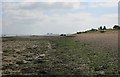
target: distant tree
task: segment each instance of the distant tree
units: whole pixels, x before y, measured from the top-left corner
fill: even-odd
[[[103,27],[103,29],[101,25],[100,28],[98,28],[101,33],[107,32],[104,30],[106,30],[106,26]]]
[[[115,25],[114,24],[113,29],[120,29],[120,26],[119,25]]]
[[[77,34],[81,34],[81,32],[77,32]]]
[[[106,30],[106,26],[105,27],[104,25],[103,30]]]
[[[102,30],[102,26],[100,26],[99,30]]]

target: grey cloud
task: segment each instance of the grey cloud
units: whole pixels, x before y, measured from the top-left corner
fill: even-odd
[[[19,8],[24,9],[31,9],[32,10],[36,9],[39,10],[37,9],[42,10],[51,10],[64,9],[71,9],[73,7],[69,6],[64,7],[66,6],[64,6],[64,2],[56,2],[53,4],[48,4],[48,2],[27,2],[26,4],[26,2],[20,2],[19,5],[23,3],[24,4],[25,3],[25,5],[28,4],[32,4],[29,6],[20,5],[22,6],[19,6]]]

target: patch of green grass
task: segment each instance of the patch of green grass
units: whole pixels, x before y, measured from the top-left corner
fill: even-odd
[[[57,44],[56,52],[55,50],[54,55],[56,55],[58,59],[59,58],[64,63],[70,67],[72,67],[70,68],[75,70],[73,71],[77,70],[77,68],[82,67],[80,69],[83,73],[84,74],[99,74],[96,72],[101,71],[105,72],[102,74],[106,74],[111,73],[112,70],[112,74],[117,74],[117,71],[114,70],[117,70],[118,66],[117,68],[117,62],[114,58],[114,54],[113,56],[112,53],[108,51],[105,51],[99,50],[96,48],[91,47],[91,45],[90,44],[78,42],[76,43],[74,39],[72,38],[62,38],[54,42]],[[79,66],[76,68],[74,67],[72,66]],[[82,68],[83,66],[84,64],[84,68]],[[80,72],[77,74],[81,74]],[[68,71],[71,72],[71,71],[72,70]],[[71,64],[72,62],[72,65]]]

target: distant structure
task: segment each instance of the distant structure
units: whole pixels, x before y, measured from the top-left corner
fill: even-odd
[[[47,36],[59,36],[59,34],[47,33],[46,37]]]
[[[60,36],[66,36],[66,34],[60,34]]]
[[[2,37],[5,37],[7,35],[3,34]]]
[[[47,33],[47,35],[52,35],[54,33]]]

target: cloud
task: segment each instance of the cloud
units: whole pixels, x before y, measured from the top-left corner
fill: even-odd
[[[94,2],[89,4],[91,5],[89,6],[97,8],[100,7],[118,7],[118,3],[116,2],[98,2],[100,3],[96,2]]]
[[[64,2],[63,5],[67,7],[71,7],[75,9],[79,9],[80,8],[80,4],[82,3],[78,2],[72,2],[74,3],[70,2]]]
[[[16,0],[1,0],[4,2],[51,2],[49,3],[56,2],[79,2],[84,0],[73,0],[75,1],[69,0],[18,0],[20,1]]]
[[[56,33],[63,33],[61,32],[68,33],[72,33],[80,30],[84,30],[92,28],[97,28],[102,25],[106,25],[111,27],[112,26],[116,23],[117,23],[117,15],[115,14],[114,13],[111,17],[111,13],[110,15],[104,15],[100,17],[96,17],[88,13],[73,13],[75,14],[71,14],[60,16],[61,15],[49,16],[42,16],[44,17],[40,19],[38,16],[38,18],[34,20],[23,19],[19,20],[21,19],[12,21],[14,23],[8,24],[7,28],[5,24],[5,29],[6,33],[8,31],[12,31],[12,33],[17,33],[17,32],[22,34],[27,33],[32,34],[45,34],[49,32]],[[22,33],[21,30],[25,31]],[[6,22],[8,22],[7,20]]]
[[[2,33],[2,19],[0,17],[0,37]]]
[[[118,2],[120,0],[1,0],[4,2]]]
[[[33,2],[34,3],[4,3],[3,8],[4,9],[3,12],[3,33],[8,34],[8,33],[13,34],[45,34],[49,32],[54,33],[63,33],[61,32],[68,33],[72,33],[80,30],[84,30],[92,28],[97,28],[102,25],[107,25],[108,27],[112,27],[113,25],[118,23],[117,20],[117,13],[111,14],[104,14],[97,16],[94,15],[94,13],[90,13],[85,11],[81,11],[80,9],[82,5],[82,3],[75,3],[77,2],[71,3],[72,2],[68,3],[58,2],[59,3],[48,4],[44,2],[37,3]],[[77,9],[77,11],[75,12],[70,12],[71,9]]]

